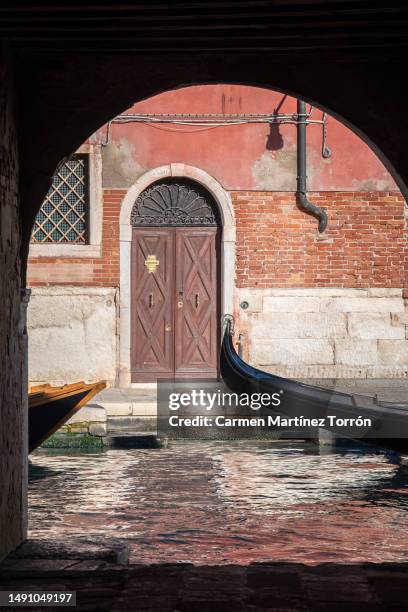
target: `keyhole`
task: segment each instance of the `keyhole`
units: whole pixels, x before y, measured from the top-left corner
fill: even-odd
[[[199,295],[197,292],[195,295],[195,304],[196,310],[199,306]]]
[[[154,298],[153,293],[150,293],[149,296],[149,308],[152,308],[154,305]]]

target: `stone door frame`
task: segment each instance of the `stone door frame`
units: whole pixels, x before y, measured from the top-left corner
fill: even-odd
[[[183,163],[174,163],[161,166],[144,173],[128,190],[122,202],[120,216],[120,293],[119,316],[119,350],[118,381],[119,387],[124,388],[136,385],[131,383],[131,257],[132,227],[130,221],[131,211],[138,196],[153,183],[166,178],[187,178],[201,184],[213,197],[219,209],[221,224],[221,260],[220,264],[221,276],[221,317],[225,314],[233,314],[236,246],[236,228],[234,211],[230,196],[216,179],[203,170]]]

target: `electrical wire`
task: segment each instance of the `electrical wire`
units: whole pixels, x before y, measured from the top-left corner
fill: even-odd
[[[286,114],[282,113],[264,114],[175,114],[152,113],[142,114],[125,113],[117,116],[107,123],[105,138],[100,144],[105,147],[110,143],[111,128],[112,124],[142,123],[159,130],[177,133],[196,133],[219,127],[255,124],[270,124],[286,125],[291,124],[296,125],[300,122],[297,114]],[[315,107],[311,105],[302,122],[311,125],[322,125],[322,156],[330,157],[331,151],[327,144],[327,115],[324,111],[321,119],[311,119]],[[181,130],[164,127],[164,124],[182,126],[197,127],[197,130]]]

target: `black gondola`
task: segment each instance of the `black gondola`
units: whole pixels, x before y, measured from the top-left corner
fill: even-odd
[[[220,374],[227,387],[234,392],[251,394],[256,393],[280,394],[283,399],[279,408],[268,407],[267,411],[273,411],[277,414],[310,418],[326,418],[328,414],[333,414],[342,419],[362,417],[371,419],[373,426],[361,436],[354,434],[345,435],[336,428],[332,429],[334,433],[400,452],[408,453],[408,403],[379,402],[376,397],[344,393],[280,377],[254,368],[241,359],[235,350],[233,342],[233,319],[228,314],[225,318],[225,326],[220,358]]]

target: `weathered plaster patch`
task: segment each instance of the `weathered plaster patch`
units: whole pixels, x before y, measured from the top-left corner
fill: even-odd
[[[361,180],[353,179],[352,184],[352,189],[355,191],[371,192],[380,191],[394,191],[398,189],[396,184],[389,174],[382,179],[377,179],[373,178]]]
[[[274,151],[265,151],[261,157],[256,160],[252,168],[252,173],[255,183],[255,188],[262,190],[283,191],[296,191],[297,163],[297,152],[295,148],[287,148]],[[307,168],[307,176],[309,183],[313,180],[315,172],[314,169],[315,165],[311,161]]]
[[[112,141],[107,146],[102,148],[103,172],[103,187],[108,188],[120,188],[133,186],[134,182],[147,170],[136,161],[134,147],[129,141],[123,138],[116,142]]]
[[[255,188],[262,190],[287,191],[294,191],[296,188],[296,152],[289,150],[280,150],[276,151],[265,151],[262,156],[255,161],[252,168],[252,173],[255,183]]]

